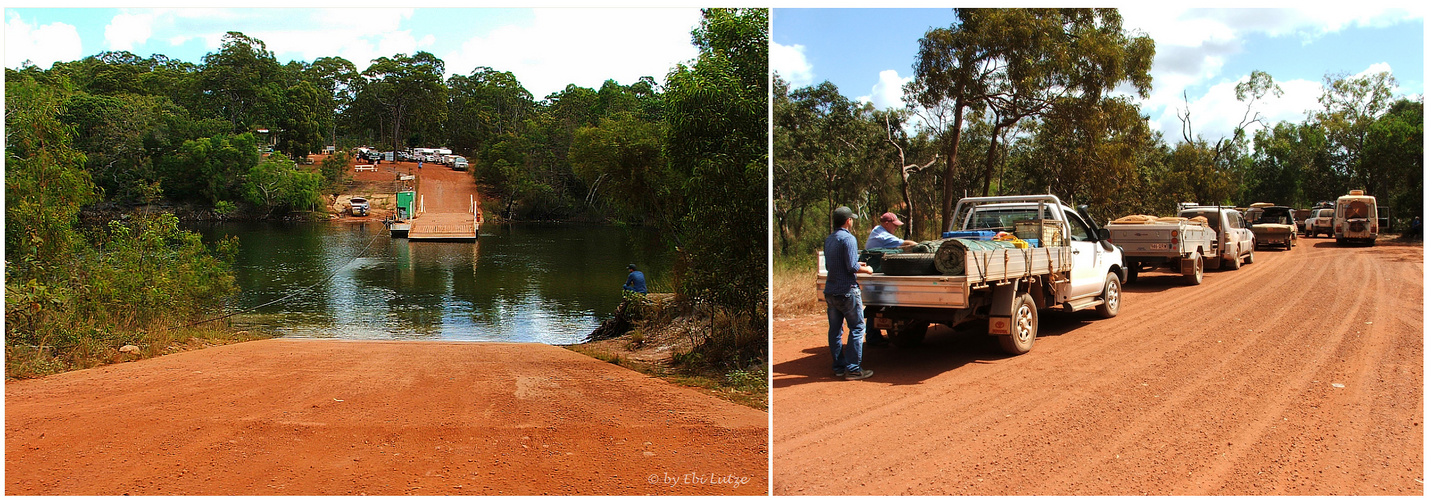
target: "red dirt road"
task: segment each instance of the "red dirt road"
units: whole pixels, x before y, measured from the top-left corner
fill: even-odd
[[[767,415],[557,347],[535,344],[276,340],[243,343],[5,384],[5,491],[6,495],[331,494],[437,495],[450,494],[602,494],[763,495],[767,490]]]
[[[982,331],[934,329],[918,349],[866,348],[865,367],[875,371],[873,378],[852,383],[831,376],[823,314],[775,319],[773,363],[774,489],[775,494],[1160,495],[1423,495],[1423,252],[1421,246],[1336,247],[1329,239],[1302,239],[1292,251],[1258,251],[1255,263],[1236,271],[1209,271],[1202,286],[1183,286],[1178,275],[1150,272],[1126,287],[1119,316],[1097,321],[1091,312],[1041,314],[1040,335],[1031,353],[1010,358]]]

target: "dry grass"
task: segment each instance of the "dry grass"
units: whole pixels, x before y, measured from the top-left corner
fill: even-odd
[[[773,317],[787,317],[812,314],[823,314],[824,306],[819,300],[815,286],[816,280],[814,258],[808,259],[778,259],[773,271],[771,296]]]
[[[139,331],[122,334],[99,335],[85,339],[72,348],[60,352],[48,346],[5,345],[6,379],[36,378],[57,373],[138,360],[186,351],[271,337],[265,335],[235,330],[223,325],[200,325],[192,327],[177,329],[156,328],[154,332]],[[120,348],[131,344],[139,349],[134,352],[121,352]]]

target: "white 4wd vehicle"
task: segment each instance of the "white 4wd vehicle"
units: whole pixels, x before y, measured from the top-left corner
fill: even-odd
[[[1323,234],[1332,237],[1334,233],[1333,228],[1333,220],[1336,209],[1328,208],[1320,208],[1314,210],[1311,218],[1307,221],[1307,228],[1304,236],[1313,237]]]
[[[1108,232],[1095,226],[1087,215],[1066,206],[1052,195],[965,198],[958,202],[955,214],[962,230],[1001,230],[1014,233],[1017,226],[1036,228],[1039,244],[1028,248],[1008,248],[969,250],[963,253],[964,270],[958,274],[896,275],[882,273],[858,276],[864,305],[870,310],[877,329],[891,331],[895,342],[903,346],[919,345],[931,323],[953,326],[972,320],[988,319],[988,333],[997,337],[1003,349],[1015,355],[1030,351],[1037,335],[1040,310],[1059,307],[1066,311],[1093,309],[1102,317],[1113,317],[1120,311],[1121,285],[1126,276],[1121,249],[1108,242]],[[826,272],[823,252],[818,259],[817,290],[823,290]]]
[[[1207,266],[1210,270],[1225,267],[1236,270],[1244,264],[1251,264],[1254,260],[1255,241],[1253,232],[1249,229],[1242,215],[1235,208],[1222,206],[1206,206],[1184,205],[1178,214],[1179,217],[1191,218],[1201,216],[1206,218],[1209,226],[1217,232],[1215,244],[1219,258]]]

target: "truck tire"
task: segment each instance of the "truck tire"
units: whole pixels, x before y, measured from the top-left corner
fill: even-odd
[[[1101,318],[1112,318],[1118,314],[1121,300],[1121,287],[1117,275],[1111,272],[1107,275],[1103,295],[1104,303],[1096,307],[1095,311]]]
[[[1188,274],[1183,276],[1185,283],[1189,285],[1197,285],[1202,282],[1204,275],[1204,268],[1202,255],[1196,253],[1193,264],[1194,270],[1193,274]]]
[[[882,272],[887,275],[898,276],[935,275],[940,274],[935,265],[933,253],[900,253],[885,255],[881,260]]]
[[[1254,249],[1250,249],[1250,251],[1248,255],[1244,261],[1244,264],[1250,264],[1254,263],[1254,256],[1255,252]]]
[[[1243,257],[1235,255],[1235,258],[1228,260],[1226,265],[1224,267],[1230,270],[1237,270],[1242,266]]]
[[[899,329],[892,335],[892,339],[896,346],[903,348],[912,348],[917,346],[922,343],[928,329],[929,323],[918,322],[916,323],[910,323]]]
[[[1127,283],[1133,284],[1138,279],[1140,267],[1136,265],[1132,266],[1128,266],[1128,268],[1127,276],[1128,274]]]
[[[1018,355],[1026,353],[1032,349],[1035,338],[1038,332],[1038,313],[1033,299],[1026,293],[1018,296],[1014,301],[1011,313],[1011,335],[997,335],[1002,349],[1011,354]]]

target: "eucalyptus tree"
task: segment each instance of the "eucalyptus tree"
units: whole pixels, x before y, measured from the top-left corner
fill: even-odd
[[[1360,187],[1375,191],[1385,191],[1386,186],[1372,185],[1375,180],[1372,170],[1364,163],[1364,150],[1370,129],[1380,116],[1387,111],[1392,103],[1392,93],[1398,83],[1388,71],[1363,76],[1325,75],[1323,90],[1319,99],[1322,109],[1311,112],[1311,118],[1326,131],[1333,147],[1335,164],[1338,170]]]
[[[356,89],[356,82],[360,76],[354,64],[343,57],[319,57],[305,68],[304,78],[315,85],[327,99],[324,110],[322,123],[329,134],[329,143],[335,145],[339,118],[353,102]]]
[[[280,111],[285,86],[279,81],[282,68],[263,42],[240,33],[231,31],[224,36],[219,50],[205,55],[198,76],[200,92],[205,96],[207,106],[219,115],[233,124],[233,133],[243,133],[260,126],[270,126],[272,118]]]
[[[683,249],[682,264],[686,268],[680,285],[684,293],[732,310],[747,321],[755,331],[764,332],[768,274],[764,248],[767,236],[768,86],[769,11],[765,9],[702,9],[702,23],[691,34],[700,55],[691,65],[680,64],[668,74],[665,94],[667,129],[665,142],[674,174],[685,179],[681,202],[685,208],[682,229],[674,238]],[[764,351],[765,341],[748,343],[736,341],[737,350],[748,348]]]
[[[484,147],[497,141],[499,137],[518,135],[524,122],[537,109],[532,94],[524,88],[513,73],[498,71],[486,66],[475,68],[470,75],[456,75],[448,79],[448,116],[446,136],[454,149],[475,154]]]
[[[384,119],[387,124],[379,124],[377,129],[389,133],[392,148],[404,148],[407,144],[405,132],[431,133],[440,129],[441,125],[446,118],[446,88],[443,84],[444,62],[432,54],[424,51],[420,51],[410,56],[403,54],[375,59],[362,74],[363,79],[358,91],[359,99],[367,99],[382,115],[367,117]]]
[[[1004,130],[1022,120],[1048,112],[1060,99],[1078,99],[1091,106],[1101,100],[1105,94],[1124,82],[1131,83],[1138,94],[1145,97],[1151,85],[1150,69],[1155,48],[1151,39],[1144,35],[1134,36],[1122,30],[1122,19],[1116,9],[955,9],[956,22],[947,28],[930,29],[921,40],[915,68],[915,80],[906,86],[911,106],[947,109],[951,117],[941,207],[941,227],[949,227],[952,214],[956,172],[959,167],[965,111],[987,109],[991,111],[990,145],[985,158],[983,189],[987,194],[995,160],[995,145]]]

